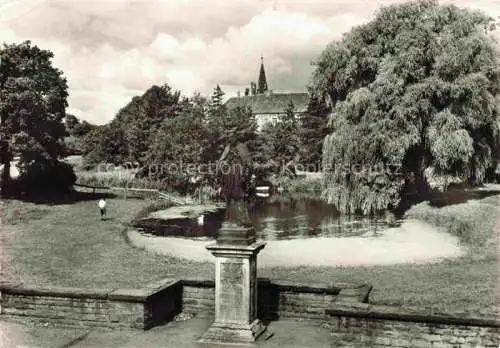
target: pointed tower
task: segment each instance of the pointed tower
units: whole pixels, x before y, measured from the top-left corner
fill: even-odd
[[[257,92],[258,94],[262,94],[266,92],[268,89],[264,67],[263,61],[263,57],[261,55],[261,64],[258,82],[258,88]]]

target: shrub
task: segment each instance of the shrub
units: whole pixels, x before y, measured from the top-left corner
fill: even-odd
[[[71,165],[66,163],[58,161],[54,163],[33,163],[26,168],[17,180],[18,187],[23,191],[32,193],[41,192],[67,192],[71,191],[73,185],[76,181],[76,176]]]
[[[198,187],[195,189],[194,196],[195,197],[201,202],[215,200],[220,197],[219,191],[214,188],[211,186],[207,185],[203,185],[203,186]]]
[[[136,178],[133,170],[127,169],[115,170],[106,172],[102,171],[77,171],[78,184],[99,187],[128,187],[150,189],[155,189],[164,190],[167,186],[160,181],[156,181],[145,178]]]
[[[284,176],[272,178],[271,177],[270,181],[273,187],[282,187],[287,193],[294,194],[300,194],[304,193],[311,194],[317,194],[321,192],[322,185],[321,178],[311,177],[301,177],[291,178]]]

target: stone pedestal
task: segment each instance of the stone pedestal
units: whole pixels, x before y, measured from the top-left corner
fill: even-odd
[[[203,343],[252,343],[267,329],[257,317],[257,254],[265,247],[265,243],[253,243],[248,245],[223,243],[220,239],[217,243],[212,244],[206,247],[215,257],[216,272],[215,283],[215,321],[198,342]]]
[[[246,246],[254,244],[256,241],[255,228],[252,226],[239,225],[233,222],[224,222],[218,232],[217,243],[219,245],[233,245]]]

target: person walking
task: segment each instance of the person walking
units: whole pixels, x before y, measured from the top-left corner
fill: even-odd
[[[101,219],[105,219],[104,218],[106,215],[106,202],[105,198],[101,198],[98,203],[99,209],[100,209]]]

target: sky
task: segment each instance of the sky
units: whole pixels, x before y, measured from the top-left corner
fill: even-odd
[[[69,85],[68,112],[83,120],[96,124],[107,124],[134,96],[143,94],[152,84],[161,85],[167,83],[188,97],[196,91],[208,96],[218,83],[229,98],[244,90],[253,81],[257,81],[261,57],[263,55],[269,89],[276,91],[304,91],[314,69],[312,63],[329,42],[342,38],[343,33],[370,20],[381,6],[405,1],[403,0],[91,0],[0,0],[0,42],[17,43],[27,40],[54,53],[53,64],[63,71]],[[456,0],[442,2],[481,10],[495,18],[500,17],[500,0]]]

